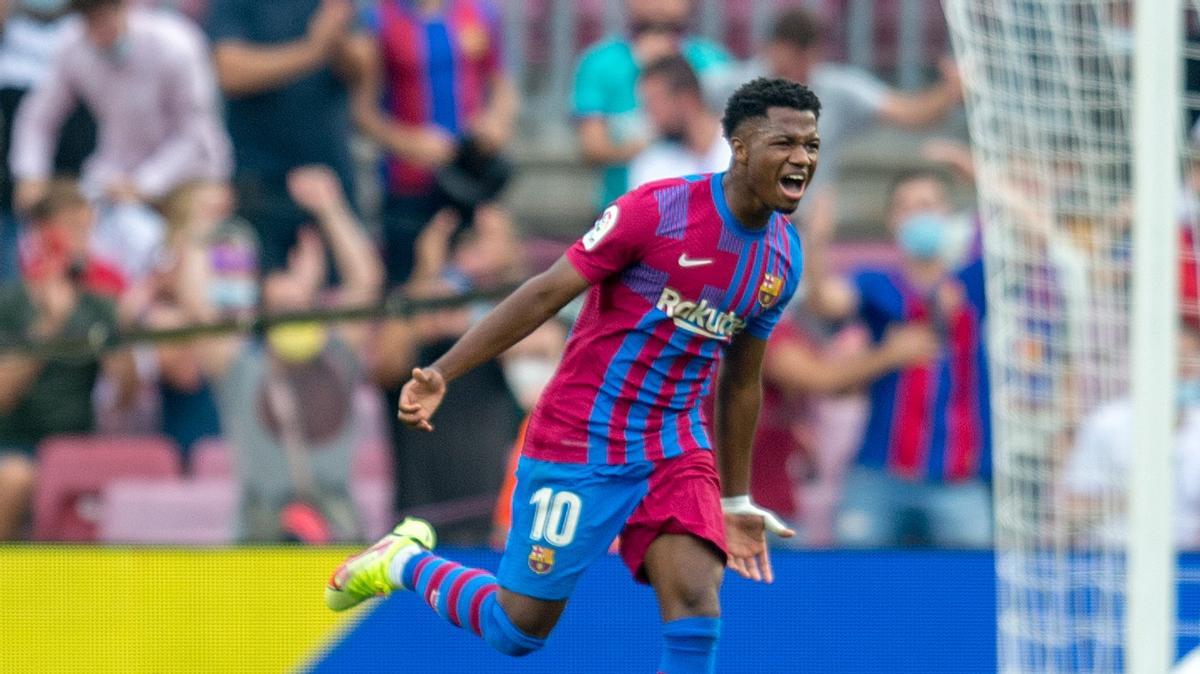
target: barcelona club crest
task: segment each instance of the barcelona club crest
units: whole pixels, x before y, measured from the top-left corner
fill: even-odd
[[[552,569],[555,561],[555,549],[534,545],[528,559],[528,563],[531,570],[540,575],[548,574]]]
[[[770,274],[764,274],[763,280],[760,286],[758,294],[758,302],[764,308],[771,308],[778,300],[783,288],[783,277]]]

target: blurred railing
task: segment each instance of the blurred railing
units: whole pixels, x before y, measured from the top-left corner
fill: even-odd
[[[831,27],[831,58],[871,69],[905,89],[916,88],[927,82],[930,66],[947,48],[946,32],[939,0],[806,0],[802,4],[791,0],[695,0],[695,32],[727,45],[738,57],[749,57],[770,28],[770,20],[781,8],[803,4],[823,15]],[[507,64],[526,92],[530,111],[542,115],[563,117],[569,108],[569,95],[575,65],[582,50],[600,37],[621,32],[625,24],[625,0],[498,0],[503,15]]]

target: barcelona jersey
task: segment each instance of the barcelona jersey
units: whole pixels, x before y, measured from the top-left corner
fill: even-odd
[[[616,464],[667,459],[694,450],[713,448],[700,404],[710,389],[723,351],[740,332],[765,341],[797,288],[801,271],[801,246],[796,232],[785,216],[773,214],[764,228],[748,229],[730,211],[722,188],[723,173],[655,181],[626,194],[605,210],[592,229],[569,249],[565,257],[592,286],[565,349],[564,358],[530,418],[522,454],[537,460],[567,463]]]

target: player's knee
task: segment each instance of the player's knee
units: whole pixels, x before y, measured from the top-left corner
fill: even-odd
[[[545,636],[533,636],[513,622],[498,601],[489,602],[486,613],[483,617],[485,624],[482,631],[484,640],[494,649],[503,654],[515,657],[525,656],[538,650],[545,645]]]

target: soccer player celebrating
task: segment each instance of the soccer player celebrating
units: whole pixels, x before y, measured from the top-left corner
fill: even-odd
[[[593,228],[547,271],[529,280],[488,314],[432,365],[414,370],[400,397],[399,416],[409,426],[427,431],[450,382],[512,346],[585,290],[589,293],[558,370],[530,418],[518,468],[510,535],[496,576],[433,555],[435,534],[427,522],[409,517],[369,550],[347,560],[333,575],[324,595],[330,608],[340,611],[398,588],[416,591],[441,617],[476,634],[501,653],[517,656],[540,649],[558,619],[580,575],[620,535],[622,556],[636,578],[655,589],[663,619],[664,650],[659,668],[664,674],[712,673],[720,624],[719,590],[725,564],[749,580],[773,581],[764,532],[794,535],[772,514],[749,501],[750,451],[761,400],[760,367],[769,335],[800,282],[801,242],[785,216],[796,209],[817,166],[819,100],[807,87],[784,80],[758,79],[741,86],[728,101],[722,126],[734,156],[727,172],[651,182],[621,197],[602,214]],[[715,446],[700,410],[717,367]]]

